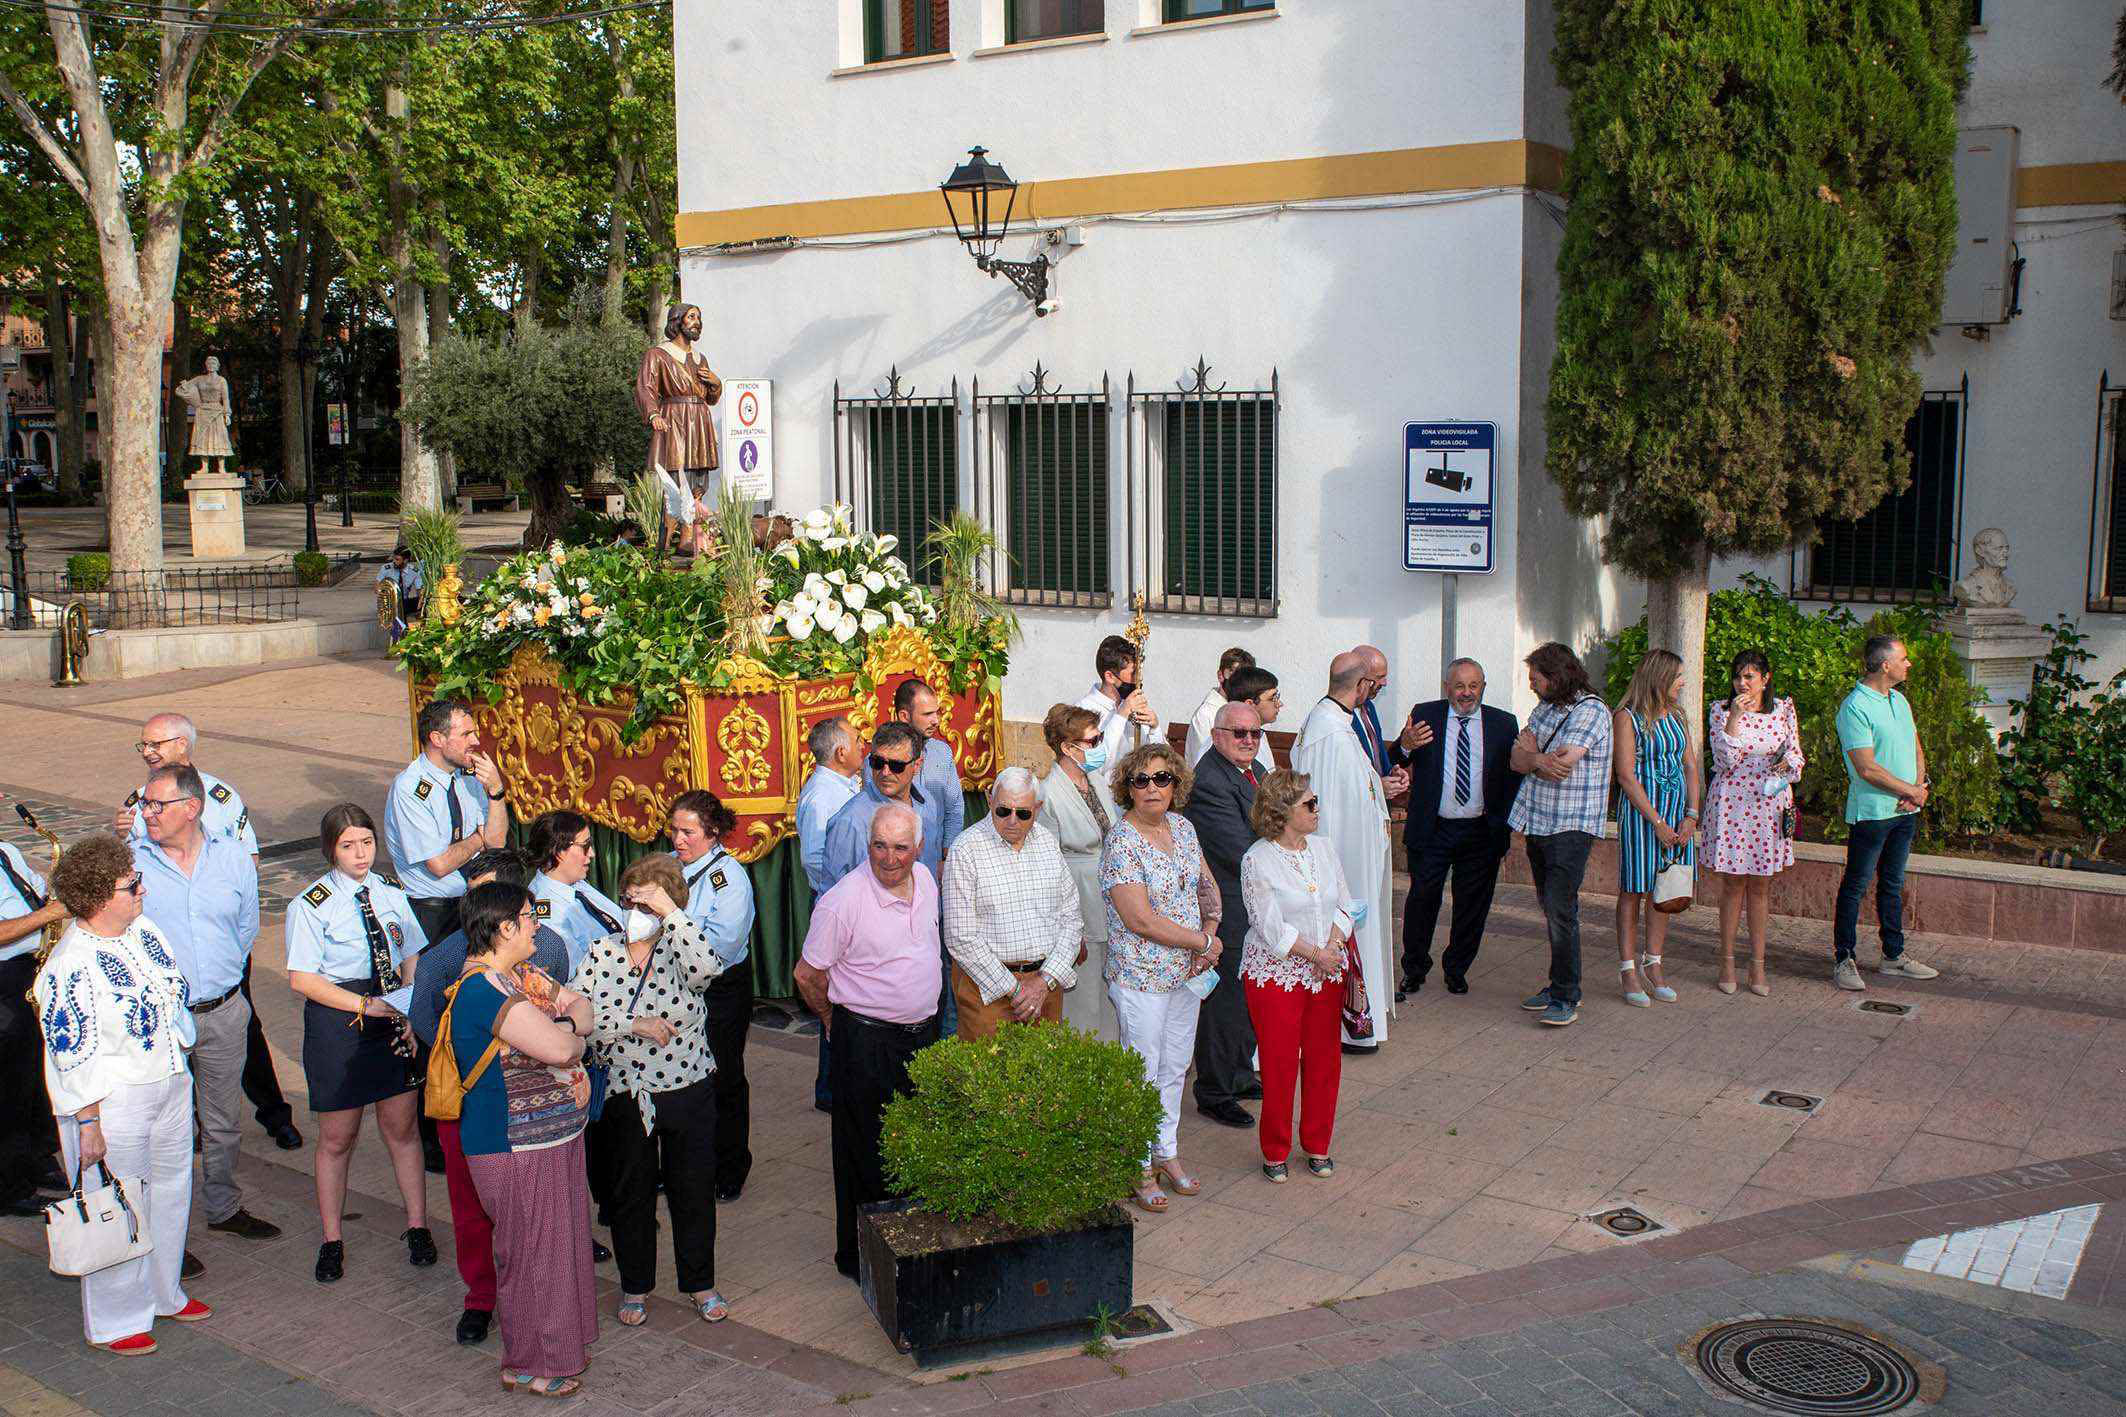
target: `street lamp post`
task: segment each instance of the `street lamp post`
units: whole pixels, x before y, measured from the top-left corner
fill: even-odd
[[[311,395],[313,390],[307,373],[317,362],[316,344],[307,329],[299,337],[294,353],[297,364],[301,409],[302,456],[305,481],[306,532],[305,550],[314,553],[320,550],[317,526],[317,490],[311,451],[312,422]]]
[[[349,467],[354,419],[351,385],[353,325],[349,325],[343,332],[340,342],[341,396],[341,436],[338,455],[341,508],[341,524],[345,529],[354,526],[351,507],[350,472]]]
[[[17,506],[15,464],[11,454],[13,432],[12,428],[11,395],[6,382],[6,373],[19,365],[20,352],[10,350],[0,353],[0,481],[5,481],[8,519],[7,547],[13,599],[10,617],[11,629],[28,630],[32,624],[26,566],[26,544],[21,531]]]

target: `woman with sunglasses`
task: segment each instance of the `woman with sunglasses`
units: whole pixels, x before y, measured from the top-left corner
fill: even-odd
[[[1107,915],[1100,882],[1100,857],[1112,816],[1103,801],[1107,755],[1095,712],[1069,704],[1056,704],[1047,713],[1042,732],[1056,760],[1040,784],[1042,804],[1038,821],[1054,834],[1078,891],[1084,936],[1076,984],[1064,993],[1063,1020],[1074,1027],[1113,1042],[1118,1036],[1115,1014],[1103,980],[1107,945]]]
[[[192,1322],[210,1317],[208,1305],[186,1297],[180,1282],[192,1188],[192,1078],[185,1053],[196,1041],[187,983],[160,931],[142,913],[143,882],[130,852],[115,836],[98,834],[70,847],[52,873],[51,891],[74,919],[35,978],[34,995],[45,1045],[44,1076],[59,1130],[64,1167],[85,1189],[99,1186],[104,1176],[82,1176],[100,1163],[110,1177],[145,1179],[146,1193],[126,1196],[154,1245],[150,1253],[82,1277],[81,1298],[87,1341],[115,1353],[134,1357],[156,1351],[152,1328],[157,1317]]]
[[[1183,1080],[1192,1060],[1201,998],[1189,981],[1215,968],[1222,947],[1216,932],[1223,908],[1192,824],[1179,814],[1192,786],[1192,773],[1167,744],[1153,741],[1132,750],[1116,765],[1111,778],[1112,797],[1124,814],[1106,840],[1100,867],[1109,932],[1105,976],[1118,1019],[1120,1040],[1143,1058],[1146,1075],[1160,1093],[1162,1120],[1137,1191],[1135,1202],[1148,1213],[1164,1213],[1170,1203],[1161,1181],[1183,1196],[1197,1195],[1202,1185],[1183,1167],[1178,1151],[1178,1122]]]
[[[1341,1075],[1341,981],[1358,901],[1349,895],[1335,843],[1318,833],[1321,803],[1305,774],[1281,770],[1270,774],[1256,794],[1250,820],[1260,839],[1242,858],[1240,881],[1249,924],[1240,971],[1256,1035],[1263,1095],[1258,1129],[1265,1177],[1274,1184],[1286,1182],[1292,1137],[1294,1085],[1300,1086],[1299,1133],[1310,1173],[1324,1179],[1335,1172],[1330,1147]]]

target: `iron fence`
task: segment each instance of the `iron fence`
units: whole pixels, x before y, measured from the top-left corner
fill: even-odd
[[[254,567],[112,573],[80,578],[64,572],[29,572],[27,588],[33,626],[56,629],[69,603],[80,603],[92,628],[159,628],[276,623],[292,620],[300,613],[298,575],[290,559],[280,558]],[[12,610],[13,588],[7,588],[7,609]]]
[[[914,580],[925,585],[937,584],[936,558],[924,544],[931,530],[960,507],[958,436],[960,403],[956,377],[945,395],[921,397],[903,388],[896,365],[886,386],[870,397],[843,397],[838,380],[834,389],[835,431],[835,501],[849,504],[860,529],[897,537],[897,550]]]
[[[1274,369],[1266,389],[1236,390],[1210,383],[1210,368],[1203,360],[1170,390],[1138,390],[1134,373],[1129,378],[1125,435],[1126,515],[1129,583],[1144,592],[1146,610],[1266,618],[1278,613],[1276,548],[1279,379]]]
[[[1816,545],[1796,548],[1790,555],[1789,590],[1795,597],[1855,603],[1923,602],[1946,594],[1959,576],[1962,535],[1964,461],[1969,405],[1968,374],[1955,389],[1927,391],[1905,429],[1904,446],[1909,472],[1907,484],[1859,519],[1823,524]]]
[[[1049,385],[1050,372],[1037,364],[1028,383],[1017,384],[1015,392],[982,394],[979,378],[972,383],[973,511],[998,537],[998,551],[990,565],[991,590],[1010,603],[1035,607],[1100,608],[1112,604],[1110,526],[1109,380],[1104,373],[1099,388],[1070,393]]]

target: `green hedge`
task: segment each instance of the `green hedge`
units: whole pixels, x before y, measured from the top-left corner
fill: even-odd
[[[111,565],[108,553],[78,553],[69,556],[66,562],[68,586],[73,591],[98,591],[108,588],[111,576]]]
[[[1761,650],[1772,664],[1774,693],[1795,698],[1807,764],[1797,795],[1803,813],[1824,821],[1828,838],[1844,839],[1843,804],[1847,779],[1834,728],[1837,709],[1860,675],[1861,647],[1870,634],[1888,633],[1903,639],[1914,666],[1903,691],[1911,704],[1933,788],[1922,814],[1922,839],[1932,843],[1988,829],[1998,816],[2001,796],[2000,764],[1987,724],[1975,707],[1983,700],[1945,632],[1935,628],[1933,606],[1901,606],[1884,609],[1864,622],[1839,605],[1810,613],[1763,577],[1749,575],[1742,588],[1715,592],[1709,597],[1704,675],[1706,710],[1729,694],[1728,665],[1745,647]],[[1648,644],[1644,619],[1607,641],[1607,698],[1619,703]],[[1702,741],[1706,724],[1694,726]]]
[[[293,562],[300,586],[308,588],[322,585],[329,573],[330,563],[326,556],[317,552],[304,551],[294,554]]]

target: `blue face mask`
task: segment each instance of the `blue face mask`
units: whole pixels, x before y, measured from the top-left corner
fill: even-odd
[[[1108,750],[1104,743],[1086,750],[1081,767],[1088,773],[1096,773],[1104,770],[1108,760]]]

